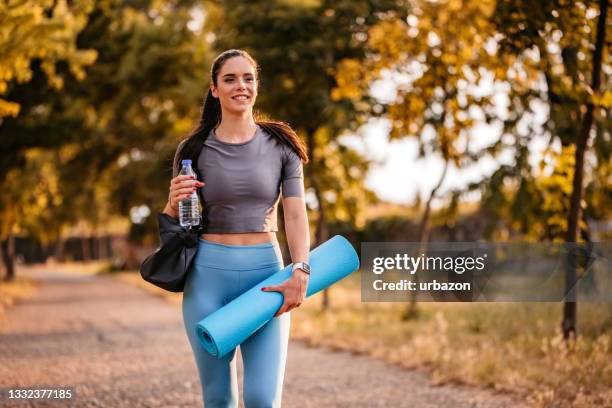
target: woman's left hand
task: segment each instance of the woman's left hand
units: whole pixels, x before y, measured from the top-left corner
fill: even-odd
[[[273,291],[282,293],[284,297],[284,302],[274,316],[276,317],[295,308],[300,306],[305,298],[309,279],[309,275],[300,269],[296,269],[290,278],[279,285],[274,286],[264,287],[260,290],[268,292]]]

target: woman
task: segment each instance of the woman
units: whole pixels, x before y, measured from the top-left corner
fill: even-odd
[[[261,290],[282,292],[284,301],[274,318],[240,345],[244,368],[244,402],[246,407],[280,407],[290,323],[290,311],[304,300],[309,277],[309,228],[304,199],[302,162],[308,161],[305,147],[294,131],[283,123],[254,121],[253,108],[258,92],[258,64],[249,54],[241,50],[229,50],[219,55],[212,64],[210,88],[205,101],[199,126],[187,139],[180,143],[175,156],[169,199],[164,212],[178,219],[178,202],[198,189],[204,207],[203,220],[204,232],[199,241],[198,251],[187,279],[183,297],[183,314],[185,326],[196,360],[206,407],[236,407],[238,399],[235,350],[220,359],[209,355],[200,344],[194,329],[198,321],[283,268],[282,258],[276,236],[277,226],[277,205],[282,191],[286,235],[294,267],[292,277],[280,285]],[[191,159],[198,179],[177,175],[182,159]]]

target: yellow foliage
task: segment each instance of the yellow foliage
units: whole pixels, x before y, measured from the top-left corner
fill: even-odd
[[[491,17],[497,3],[493,0],[467,2],[460,0],[448,0],[433,2],[419,2],[417,15],[407,19],[391,18],[383,20],[368,30],[367,57],[363,62],[352,60],[341,63],[336,76],[338,87],[331,93],[334,99],[347,98],[360,99],[369,91],[374,81],[387,78],[397,73],[401,80],[397,89],[397,99],[387,106],[386,115],[393,125],[390,134],[391,139],[420,133],[426,123],[430,123],[439,141],[439,153],[457,163],[464,150],[462,143],[463,136],[472,129],[473,119],[465,108],[466,104],[485,104],[494,97],[491,93],[482,98],[483,102],[476,102],[467,90],[481,87],[479,82],[484,72],[494,72],[499,79],[504,79],[508,60],[499,59],[486,44],[495,39],[496,29]],[[466,85],[459,89],[459,81]],[[436,118],[441,113],[444,118]]]
[[[608,90],[607,90],[601,95],[597,95],[597,94],[592,96],[592,101],[594,105],[603,107],[604,108],[608,109],[612,107],[612,91]]]
[[[77,79],[83,79],[84,73],[83,66],[92,64],[98,56],[94,50],[80,50],[76,48],[76,38],[87,22],[87,16],[93,8],[94,0],[80,0],[71,2],[69,6],[66,0],[50,1],[27,0],[6,5],[3,1],[0,10],[0,96],[5,92],[9,81],[21,83],[29,81],[32,76],[30,60],[39,59],[51,85],[57,89],[62,87],[63,79],[55,73],[55,62],[62,60],[66,61]],[[0,99],[0,117],[15,116],[20,112],[17,104]],[[52,8],[51,17],[46,17],[45,12]]]
[[[359,100],[362,96],[362,78],[364,74],[360,62],[355,59],[344,59],[339,65],[336,77],[337,86],[332,90],[331,95],[332,100],[336,101],[343,99]]]
[[[563,240],[563,232],[567,230],[567,215],[569,211],[574,171],[574,163],[575,145],[563,146],[560,152],[556,152],[549,150],[545,152],[545,156],[551,163],[550,174],[546,175],[542,175],[536,179],[536,185],[538,190],[542,192],[542,197],[543,201],[541,210],[543,211],[544,223],[552,232],[555,239],[560,241]]]
[[[20,105],[17,103],[11,102],[4,99],[0,98],[0,118],[3,117],[12,116],[14,117],[18,115],[20,110]]]

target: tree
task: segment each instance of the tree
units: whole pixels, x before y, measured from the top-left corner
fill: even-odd
[[[420,2],[411,9],[407,19],[393,18],[382,20],[368,30],[366,60],[346,59],[341,64],[336,95],[358,101],[372,94],[372,87],[380,80],[395,82],[394,96],[385,95],[367,110],[368,115],[385,117],[391,125],[390,140],[408,137],[418,138],[420,156],[436,154],[444,161],[444,170],[425,203],[419,229],[419,239],[424,251],[429,240],[431,205],[444,181],[449,165],[461,167],[474,162],[480,153],[470,149],[470,140],[474,124],[479,120],[491,120],[495,103],[495,89],[483,95],[477,86],[494,72],[503,80],[505,59],[498,60],[490,43],[494,36],[495,28],[491,21],[494,2],[465,2],[453,0],[437,3]],[[416,316],[416,304],[414,296],[405,316]]]
[[[31,66],[32,76],[30,82],[11,85],[6,98],[21,104],[19,116],[4,118],[0,128],[3,145],[3,154],[0,161],[0,178],[32,166],[32,151],[42,149],[52,153],[48,158],[58,179],[61,207],[48,209],[56,216],[48,225],[43,218],[29,214],[16,218],[9,210],[19,197],[0,197],[0,214],[5,233],[0,238],[6,241],[16,231],[25,231],[24,223],[45,225],[53,231],[62,231],[63,226],[81,221],[88,223],[92,232],[103,228],[111,215],[129,216],[132,206],[145,205],[149,208],[161,208],[167,196],[168,179],[171,173],[171,156],[180,138],[186,135],[199,107],[197,103],[205,74],[206,43],[201,30],[190,28],[189,4],[146,2],[137,6],[118,1],[96,3],[77,39],[77,46],[95,51],[99,56],[95,64],[86,69],[84,78],[73,77],[69,64],[56,63],[53,72],[62,79],[62,91],[58,92],[46,82],[40,59],[34,59]],[[22,194],[30,187],[26,184],[12,187]],[[4,258],[8,269],[13,260],[9,256]],[[26,178],[16,176],[17,183]],[[31,227],[28,232],[37,233]]]
[[[581,217],[581,206],[583,195],[583,188],[584,160],[593,124],[595,105],[598,101],[592,97],[587,97],[586,110],[582,118],[580,131],[577,135],[575,143],[575,166],[572,185],[572,192],[570,202],[570,210],[568,216],[566,242],[572,243],[578,241],[579,221]],[[592,64],[591,84],[590,88],[595,97],[599,97],[601,80],[602,58],[606,36],[606,21],[608,13],[609,0],[599,0],[599,13]],[[564,303],[562,328],[565,339],[576,334],[576,287],[577,275],[575,262],[570,259],[568,254],[568,261],[566,265],[566,291],[571,299]]]
[[[47,76],[49,83],[57,90],[62,89],[63,79],[56,71],[56,62],[65,61],[73,75],[81,80],[84,76],[84,68],[94,62],[97,55],[95,51],[88,49],[78,49],[76,42],[77,34],[82,30],[93,7],[94,2],[90,0],[71,1],[69,6],[65,0],[54,1],[50,0],[24,0],[4,2],[0,5],[0,71],[0,96],[2,96],[13,83],[24,83],[29,81],[33,74],[30,64],[34,59],[40,61],[40,66]],[[3,117],[18,115],[20,108],[20,103],[0,97],[0,125]]]
[[[0,159],[0,182],[6,194],[0,199],[0,246],[6,271],[5,279],[10,280],[14,277],[13,253],[14,249],[14,223],[23,208],[20,204],[23,200],[22,194],[32,190],[25,180],[34,183],[30,175],[18,175],[13,169],[25,164],[25,153],[14,149],[13,141],[20,138],[27,139],[29,135],[21,133],[12,133],[4,128],[7,118],[18,116],[22,107],[18,100],[12,98],[16,89],[25,83],[36,84],[40,89],[44,86],[51,86],[55,92],[63,88],[64,77],[56,72],[56,63],[64,63],[70,72],[78,79],[83,79],[85,67],[92,64],[98,56],[94,50],[78,48],[76,42],[77,35],[82,29],[93,6],[93,1],[83,0],[72,2],[70,8],[65,0],[55,1],[35,1],[3,2],[0,6],[0,93],[0,125],[2,141],[2,155]],[[40,74],[34,81],[36,69],[45,74],[45,80]],[[37,113],[41,113],[41,106],[37,106]]]
[[[597,68],[607,60],[601,57],[605,23],[600,22],[596,29],[594,17],[600,14],[605,22],[606,11],[598,13],[595,2],[464,1],[449,0],[435,3],[419,2],[407,20],[393,19],[382,21],[369,31],[367,61],[347,60],[341,73],[339,93],[359,100],[380,77],[400,78],[396,96],[381,107],[374,105],[373,112],[388,117],[392,125],[391,138],[415,135],[421,142],[429,127],[434,130],[430,152],[439,152],[446,162],[450,157],[455,165],[468,163],[486,153],[494,155],[505,149],[515,150],[515,165],[502,165],[488,178],[469,187],[481,189],[483,207],[507,220],[518,220],[524,232],[539,224],[529,222],[543,215],[538,205],[545,199],[539,194],[532,194],[537,183],[529,161],[529,142],[536,136],[548,136],[551,146],[559,140],[564,149],[580,140],[583,144],[595,120],[596,167],[592,195],[607,188],[604,179],[610,166],[609,127],[604,126],[611,99],[609,91],[600,95],[593,94]],[[499,140],[480,151],[470,151],[467,134],[474,120],[503,124]],[[583,149],[577,144],[574,171],[559,173],[574,176],[573,205],[580,204],[579,181],[582,167]],[[507,94],[509,105],[506,112],[497,112],[495,94],[481,95],[483,81],[501,89],[500,95]],[[575,229],[580,218],[570,206],[548,207],[547,221],[554,215],[570,216],[569,228]],[[549,117],[541,126],[533,124],[537,108],[548,107]],[[590,212],[604,217],[605,209]],[[573,286],[573,279],[568,272],[568,288]],[[488,232],[493,234],[497,225],[493,224]],[[567,155],[560,154],[554,160],[560,160]],[[599,206],[605,201],[599,193]],[[498,223],[501,217],[489,217]],[[566,320],[564,327],[573,326]],[[549,234],[551,228],[542,228]],[[576,308],[567,304],[566,309]]]
[[[604,121],[612,102],[612,95],[609,90],[600,95],[602,65],[610,66],[603,54],[609,51],[606,45],[606,21],[608,13],[608,0],[574,2],[558,1],[543,3],[499,1],[496,14],[498,27],[504,36],[500,42],[504,50],[523,57],[530,49],[537,52],[526,65],[526,69],[541,74],[546,80],[545,95],[535,92],[524,99],[539,98],[549,104],[550,116],[546,129],[559,138],[563,146],[575,145],[571,193],[567,215],[567,231],[565,235],[565,242],[578,242],[583,196],[583,183],[587,146],[594,122]],[[577,274],[572,262],[567,262],[566,279],[567,300],[563,309],[562,331],[566,339],[576,334],[576,292]],[[599,163],[608,169],[610,158],[599,155]],[[605,132],[609,141],[609,128]],[[596,119],[596,109],[600,115]],[[603,131],[599,129],[596,134]]]

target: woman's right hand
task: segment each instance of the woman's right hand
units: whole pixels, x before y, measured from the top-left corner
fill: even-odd
[[[184,175],[179,175],[172,179],[171,179],[169,191],[169,202],[170,208],[178,213],[178,202],[188,197],[192,192],[201,187],[205,185],[206,183],[196,180],[194,176]]]

